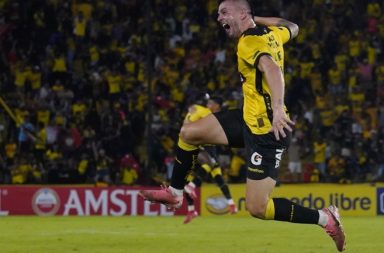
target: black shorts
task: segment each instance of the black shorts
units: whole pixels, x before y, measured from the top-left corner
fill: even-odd
[[[290,132],[286,131],[287,137],[285,138],[281,138],[277,141],[273,133],[269,133],[261,135],[253,134],[246,124],[243,119],[242,110],[238,109],[233,110],[223,111],[214,114],[223,128],[228,140],[229,146],[239,148],[243,147],[246,149],[247,171],[247,178],[255,180],[260,180],[269,177],[277,179],[279,168],[281,164],[282,157],[289,146],[291,136]]]
[[[245,146],[244,143],[243,127],[245,123],[243,119],[242,110],[238,109],[235,109],[231,110],[222,111],[218,112],[213,114],[215,115],[218,120],[224,131],[228,140],[228,145],[231,147],[242,148]]]

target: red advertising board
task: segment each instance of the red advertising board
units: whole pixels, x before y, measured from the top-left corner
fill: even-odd
[[[39,215],[43,216],[52,215],[68,216],[66,215],[83,216],[95,215],[112,216],[135,215],[156,216],[165,216],[182,215],[186,213],[186,203],[183,204],[182,208],[176,211],[175,213],[167,209],[164,205],[153,204],[145,200],[138,194],[142,187],[98,187],[56,186],[0,186],[0,216],[9,215]],[[200,192],[198,191],[198,199],[196,202],[196,209],[200,211]]]

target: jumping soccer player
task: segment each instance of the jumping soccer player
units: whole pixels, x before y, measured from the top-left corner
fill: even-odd
[[[249,3],[245,0],[225,0],[220,3],[218,11],[218,21],[229,37],[237,40],[237,64],[241,79],[244,97],[243,110],[230,110],[211,114],[199,120],[184,125],[181,129],[177,152],[177,161],[174,168],[170,187],[159,190],[141,190],[141,195],[148,200],[165,204],[172,208],[177,208],[181,206],[183,199],[183,190],[185,183],[185,176],[195,163],[199,151],[198,146],[206,144],[221,145],[226,145],[246,148],[247,158],[246,205],[248,211],[253,217],[266,220],[286,221],[294,223],[317,224],[323,227],[326,232],[334,241],[338,250],[342,252],[345,248],[345,235],[340,221],[340,217],[337,207],[333,206],[319,210],[309,209],[284,198],[271,198],[271,194],[275,186],[281,159],[289,145],[293,123],[288,116],[284,101],[284,80],[283,76],[284,62],[284,55],[283,44],[297,36],[299,30],[297,25],[281,18],[275,18],[253,17]]]

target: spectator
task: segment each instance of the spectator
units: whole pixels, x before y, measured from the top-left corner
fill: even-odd
[[[24,122],[20,125],[19,130],[18,136],[19,150],[20,153],[25,153],[25,154],[31,151],[32,144],[32,140],[35,138],[34,135],[35,128],[33,124],[30,121],[30,117],[28,113],[24,116]]]
[[[24,119],[25,111],[30,112],[26,124],[33,127],[28,130],[15,125],[9,117],[2,117],[0,125],[5,126],[0,136],[5,148],[1,153],[7,166],[13,166],[15,157],[34,154],[37,161],[41,164],[41,157],[33,146],[33,135],[38,135],[41,129],[39,122],[44,123],[47,139],[45,146],[47,151],[42,158],[47,166],[58,170],[70,165],[74,171],[82,159],[80,154],[87,153],[89,162],[86,177],[93,177],[93,158],[91,144],[96,140],[103,140],[99,147],[114,161],[128,152],[135,156],[143,170],[148,172],[149,164],[145,145],[146,113],[153,102],[153,124],[156,128],[151,137],[156,142],[155,161],[157,173],[165,173],[163,161],[178,136],[166,134],[179,127],[186,98],[190,97],[198,90],[207,90],[223,97],[227,107],[238,107],[241,96],[238,78],[231,65],[236,56],[226,45],[224,34],[212,28],[217,25],[211,18],[216,1],[189,1],[188,5],[182,1],[173,1],[173,5],[154,0],[152,7],[165,15],[153,14],[150,32],[153,36],[147,37],[145,18],[150,12],[136,1],[110,1],[94,4],[89,1],[77,1],[69,5],[68,1],[58,0],[44,4],[38,2],[29,5],[28,14],[9,1],[3,5],[1,23],[5,28],[0,37],[1,54],[0,61],[0,91],[19,119]],[[302,163],[314,149],[315,136],[319,135],[327,138],[326,147],[347,150],[352,154],[345,159],[356,166],[351,172],[346,171],[346,175],[356,181],[365,180],[357,174],[377,169],[377,160],[372,154],[374,147],[367,147],[363,154],[367,162],[356,163],[356,148],[384,125],[383,100],[384,95],[382,50],[384,40],[383,3],[379,1],[362,1],[352,0],[347,3],[316,1],[311,5],[304,1],[281,1],[279,10],[273,10],[271,5],[263,5],[263,13],[272,13],[304,24],[298,38],[286,48],[288,55],[285,70],[288,104],[291,117],[297,119],[298,145],[303,154]],[[219,155],[228,168],[234,154],[222,148]],[[147,78],[151,72],[153,101],[149,100]],[[111,179],[115,178],[119,166],[111,166]],[[74,141],[71,146],[63,145],[65,139]],[[56,153],[72,159],[54,158]],[[321,182],[325,177],[319,169]],[[139,177],[145,176],[150,173],[139,173]],[[340,112],[348,110],[348,115]],[[149,42],[152,50],[148,51]],[[152,60],[147,62],[147,55]]]
[[[77,166],[77,170],[80,184],[81,183],[83,183],[87,182],[87,178],[89,177],[90,169],[90,162],[88,157],[86,153],[82,153],[81,156],[80,160]]]
[[[112,159],[105,154],[105,150],[101,149],[99,149],[95,154],[96,168],[96,173],[94,181],[96,185],[96,186],[100,186],[107,185],[111,184],[111,174],[110,176],[111,169]]]
[[[292,176],[293,182],[297,182],[302,181],[302,166],[300,154],[302,154],[302,151],[300,150],[300,146],[296,137],[292,137],[291,143],[288,150],[288,158],[289,162],[288,163],[288,168]]]
[[[134,185],[136,182],[138,178],[138,174],[137,174],[136,170],[129,166],[125,165],[124,164],[121,168],[120,166],[120,180],[123,185]]]
[[[319,172],[321,181],[326,181],[328,176],[326,169],[327,168],[326,161],[326,151],[327,145],[323,138],[323,137],[318,136],[313,144],[314,158],[313,160],[315,165],[315,170],[316,168]]]
[[[343,157],[339,154],[338,153],[334,153],[328,162],[328,169],[331,182],[336,182],[340,183],[344,182],[345,178],[345,161]]]
[[[44,155],[46,151],[47,133],[46,129],[45,128],[44,123],[40,122],[38,124],[36,137],[34,140],[35,144],[34,145],[34,154],[38,165],[40,169],[44,169],[45,168],[45,164]]]

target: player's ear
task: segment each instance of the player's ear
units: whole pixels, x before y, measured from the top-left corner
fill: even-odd
[[[246,19],[249,13],[249,11],[248,11],[244,8],[242,8],[240,14],[241,21],[242,20]]]

